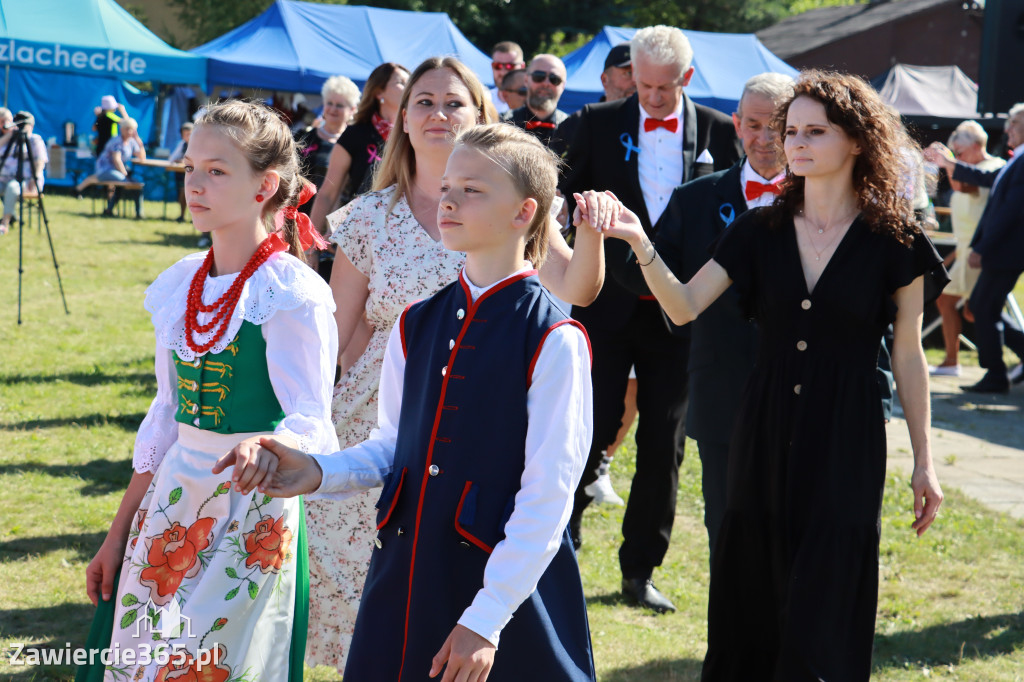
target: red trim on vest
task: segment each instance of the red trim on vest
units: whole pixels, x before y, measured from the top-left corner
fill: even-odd
[[[403,467],[400,480],[391,501],[390,506],[384,518],[376,527],[378,531],[387,524],[394,509],[404,484],[404,479],[407,471],[407,467]]]
[[[459,524],[459,520],[464,504],[465,499],[472,486],[472,481],[467,481],[466,483],[455,514],[454,526],[458,534],[459,534],[475,545],[489,554],[493,551],[492,547],[473,535]]]
[[[589,338],[585,329],[582,324],[573,319],[567,319],[556,323],[547,329],[541,339],[528,367],[527,384],[527,390],[532,384],[532,376],[537,362],[545,342],[552,331],[561,326],[567,324],[577,327],[582,333],[587,343],[589,357],[592,365],[592,350]]]
[[[638,300],[647,301],[655,301],[658,299],[653,295],[639,295],[637,296]]]

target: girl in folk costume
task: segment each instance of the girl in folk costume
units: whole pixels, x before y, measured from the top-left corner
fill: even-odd
[[[79,670],[78,680],[161,682],[179,677],[210,682],[302,679],[308,586],[303,503],[244,492],[245,480],[233,485],[229,474],[213,464],[227,452],[244,453],[257,449],[259,436],[271,433],[307,453],[332,452],[338,444],[330,422],[330,399],[337,346],[331,291],[297,256],[315,235],[308,220],[294,209],[313,193],[298,174],[296,148],[285,124],[265,106],[236,101],[212,105],[197,122],[185,158],[185,189],[195,226],[213,239],[210,252],[188,256],[161,274],[145,293],[156,331],[157,396],[139,430],[134,449],[134,474],[103,545],[87,569],[87,590],[98,611],[89,640],[90,648],[109,648],[101,662]],[[269,234],[276,216],[281,229]]]
[[[583,682],[594,678],[585,603],[578,568],[566,526],[590,442],[592,409],[589,343],[581,326],[563,313],[539,281],[536,268],[547,251],[546,213],[554,195],[557,159],[536,138],[510,125],[475,126],[459,136],[443,177],[437,220],[445,247],[467,254],[461,276],[429,299],[409,305],[390,334],[380,382],[379,428],[364,442],[335,455],[310,456],[265,437],[265,450],[223,458],[235,466],[235,475],[273,496],[311,493],[339,496],[381,485],[374,550],[344,674],[346,682],[401,682],[440,676],[441,682],[547,680]],[[618,214],[611,196],[589,192],[577,198],[583,220],[598,225],[613,225]]]

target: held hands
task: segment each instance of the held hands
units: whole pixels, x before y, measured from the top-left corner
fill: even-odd
[[[494,655],[496,648],[492,643],[471,630],[461,625],[456,625],[433,660],[429,675],[432,679],[438,675],[447,662],[444,675],[441,682],[485,682],[493,665]]]
[[[584,222],[603,235],[624,240],[635,246],[643,241],[645,233],[638,217],[621,203],[611,191],[600,193],[589,191],[582,195],[576,194],[577,208],[573,222],[578,226]]]
[[[217,474],[234,465],[232,480],[238,492],[248,494],[258,486],[260,491],[273,497],[290,497],[313,492],[319,488],[322,480],[322,473],[319,466],[312,457],[295,448],[291,447],[280,438],[263,436],[246,439],[217,461],[211,472]]]
[[[573,223],[576,227],[589,226],[599,234],[603,234],[616,223],[621,211],[625,209],[612,192],[608,191],[602,192],[588,190],[581,193],[574,193],[573,196],[576,202],[576,207],[573,214]]]
[[[940,506],[944,498],[933,467],[929,466],[925,467],[919,467],[915,466],[912,477],[911,485],[914,497],[914,510],[915,520],[912,525],[919,537],[926,531],[935,520]]]

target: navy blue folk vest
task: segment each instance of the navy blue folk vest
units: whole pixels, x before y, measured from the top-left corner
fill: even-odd
[[[468,286],[460,279],[431,298],[408,307],[400,320],[406,363],[394,468],[378,501],[378,538],[364,589],[344,678],[346,682],[398,682],[426,680],[432,659],[482,585],[485,564],[494,546],[504,537],[504,527],[513,510],[524,467],[527,420],[526,397],[533,368],[544,339],[553,327],[572,322],[557,308],[533,272],[497,285],[471,304]],[[503,632],[489,680],[495,682],[530,679],[578,681],[595,679],[584,598],[578,566],[566,531],[559,548],[533,594],[520,606]]]

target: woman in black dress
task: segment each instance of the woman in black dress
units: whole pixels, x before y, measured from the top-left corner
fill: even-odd
[[[409,73],[403,66],[389,62],[376,67],[367,78],[353,121],[341,135],[331,152],[324,182],[315,198],[310,216],[313,223],[322,233],[327,234],[326,216],[354,196],[368,190],[372,183],[371,170],[374,164],[383,157],[385,143],[396,116]]]
[[[936,251],[915,221],[910,203],[899,195],[907,171],[900,150],[914,145],[868,84],[853,76],[811,71],[800,76],[793,99],[780,106],[772,123],[783,141],[789,171],[774,206],[747,212],[726,230],[711,259],[687,284],[680,283],[663,263],[633,215],[624,211],[608,235],[629,240],[650,286],[669,316],[679,325],[691,321],[732,284],[760,329],[759,357],[743,398],[730,449],[726,515],[711,563],[708,651],[703,672],[704,681],[865,681],[869,679],[877,595],[880,516],[886,461],[885,435],[875,368],[882,331],[894,324],[893,368],[914,451],[912,528],[920,535],[932,524],[942,499],[929,446],[930,412],[926,362],[921,346],[921,323],[926,287],[935,296],[947,280]]]

